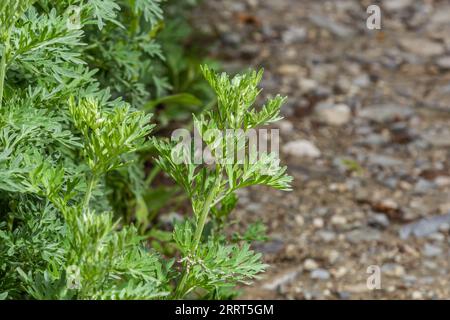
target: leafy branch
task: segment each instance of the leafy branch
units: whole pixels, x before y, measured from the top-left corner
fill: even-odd
[[[191,201],[194,214],[194,219],[177,226],[174,231],[174,239],[183,254],[181,261],[183,270],[174,294],[174,298],[182,298],[197,288],[215,290],[222,286],[231,286],[236,282],[243,282],[255,276],[266,267],[259,261],[259,257],[245,246],[241,247],[231,246],[217,239],[207,237],[204,233],[205,226],[212,213],[220,211],[217,206],[225,206],[237,189],[256,184],[266,185],[282,190],[290,190],[291,177],[286,174],[286,167],[279,167],[279,161],[274,153],[263,153],[258,156],[253,151],[246,155],[242,162],[238,161],[226,162],[222,157],[225,145],[233,145],[233,154],[238,154],[251,149],[246,133],[251,129],[280,119],[279,110],[284,99],[278,96],[270,101],[259,111],[253,105],[259,92],[258,86],[263,72],[250,72],[230,78],[225,74],[217,74],[205,65],[202,69],[205,77],[217,94],[218,104],[216,110],[208,111],[194,119],[194,124],[216,161],[212,167],[204,163],[196,164],[191,155],[191,144],[182,146],[178,144],[154,139],[153,141],[159,153],[157,161],[160,167],[184,188]],[[233,133],[212,137],[209,132],[220,129],[225,130],[229,128],[234,129]],[[227,269],[226,262],[234,261],[233,271],[226,276],[226,271],[217,272],[213,270]],[[208,250],[222,256],[223,262],[215,256],[207,254]],[[229,214],[236,202],[225,214]],[[222,276],[222,282],[215,278]]]

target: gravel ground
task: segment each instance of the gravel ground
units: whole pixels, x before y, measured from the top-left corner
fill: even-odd
[[[208,37],[211,57],[223,61],[226,70],[233,72],[248,67],[265,67],[264,94],[281,93],[290,97],[283,111],[286,118],[277,125],[281,133],[281,155],[295,179],[293,192],[287,193],[260,188],[241,191],[241,204],[235,215],[244,224],[261,219],[269,226],[270,241],[257,247],[271,266],[267,273],[253,285],[244,289],[243,298],[308,299],[450,299],[450,192],[450,2],[427,0],[366,1],[346,0],[333,1],[293,0],[236,0],[218,1],[208,0],[194,13],[196,24]],[[380,4],[382,12],[382,30],[366,29],[367,5]],[[381,288],[372,290],[366,286],[369,266],[378,266],[381,271]]]

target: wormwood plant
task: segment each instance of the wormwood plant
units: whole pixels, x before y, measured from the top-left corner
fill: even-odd
[[[286,167],[280,167],[279,161],[274,154],[262,153],[257,155],[250,145],[246,133],[251,129],[279,120],[279,112],[284,99],[279,96],[269,100],[259,111],[253,105],[259,92],[258,86],[263,72],[250,72],[230,79],[226,74],[217,74],[205,66],[203,72],[205,77],[217,95],[218,102],[217,109],[206,112],[194,121],[196,128],[211,151],[212,156],[216,157],[215,165],[195,164],[193,157],[185,156],[190,153],[190,146],[178,148],[175,142],[168,142],[153,140],[159,152],[158,164],[185,190],[192,204],[193,218],[175,226],[173,237],[182,255],[182,274],[174,293],[174,298],[182,298],[192,292],[212,298],[218,298],[230,288],[241,282],[245,283],[267,267],[260,260],[260,255],[252,251],[248,242],[238,243],[231,243],[225,238],[223,228],[226,224],[227,217],[237,203],[236,190],[253,185],[264,185],[283,190],[290,190],[291,177],[286,174]],[[236,154],[249,149],[242,161],[224,161],[222,156],[231,152]],[[207,133],[216,130],[223,131],[227,129],[234,129],[232,134],[214,136]],[[212,229],[205,233],[205,227],[209,218],[212,222]],[[231,140],[232,150],[224,150]],[[255,239],[248,237],[249,242]],[[240,129],[240,134],[235,133]]]
[[[17,299],[145,299],[182,298],[196,295],[207,298],[229,297],[228,290],[238,283],[247,283],[265,268],[257,254],[250,250],[250,242],[259,236],[260,227],[252,227],[244,235],[226,236],[227,218],[237,201],[235,190],[252,185],[261,184],[288,191],[290,179],[272,154],[259,154],[255,162],[251,161],[252,152],[243,163],[218,163],[214,166],[174,161],[183,151],[170,142],[148,138],[153,126],[150,122],[151,116],[132,107],[124,98],[137,104],[147,94],[142,90],[130,89],[129,96],[125,93],[131,84],[134,88],[149,78],[134,77],[153,70],[144,68],[137,73],[131,72],[132,57],[117,58],[121,52],[107,46],[109,36],[126,23],[139,31],[143,24],[158,25],[159,10],[158,1],[148,0],[119,1],[107,0],[64,1],[30,0],[0,1],[0,298]],[[192,204],[194,216],[175,226],[171,241],[180,253],[175,257],[162,257],[149,247],[134,227],[116,219],[117,203],[109,196],[115,185],[110,176],[123,176],[136,185],[142,177],[138,153],[146,150],[153,144],[159,152],[158,163],[186,192]],[[218,108],[195,118],[195,125],[216,157],[221,143],[207,135],[208,129],[241,129],[246,131],[279,119],[279,109],[283,101],[281,97],[272,98],[260,111],[253,107],[262,73],[251,72],[231,79],[203,67],[203,74],[217,95]],[[226,137],[233,140],[237,151],[249,148],[245,135]],[[80,9],[79,21],[74,20],[72,4]],[[129,17],[141,17],[129,20],[117,16],[120,9]],[[109,74],[115,68],[119,71],[114,78]],[[142,50],[148,54],[145,48],[136,47],[134,52]]]
[[[108,20],[111,24],[118,6],[114,1],[53,1],[11,0],[0,2],[0,191],[0,298],[71,299],[113,299],[162,298],[170,293],[168,271],[170,263],[162,263],[160,257],[151,250],[144,247],[142,240],[133,226],[121,225],[113,216],[113,207],[107,196],[109,187],[105,178],[108,173],[121,172],[137,159],[136,152],[148,145],[146,137],[152,128],[149,123],[150,115],[136,111],[120,99],[112,100],[110,90],[101,89],[94,70],[88,67],[84,28],[94,26],[103,31]],[[68,4],[79,4],[82,10],[78,25],[72,23],[73,13]],[[154,1],[130,1],[139,12],[158,3]]]

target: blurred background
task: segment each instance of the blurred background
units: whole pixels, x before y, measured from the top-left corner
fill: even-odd
[[[355,0],[320,1],[308,0],[237,0],[217,1],[209,0],[203,2],[190,16],[209,58],[220,62],[226,71],[236,72],[249,67],[265,69],[262,96],[280,93],[289,97],[283,111],[285,119],[276,124],[281,136],[281,156],[294,178],[294,191],[289,193],[260,188],[245,190],[240,193],[240,205],[233,217],[243,226],[261,219],[268,226],[269,240],[257,247],[271,267],[255,285],[247,288],[241,298],[332,299],[388,298],[393,299],[450,298],[450,236],[450,173],[449,169],[450,137],[450,1],[414,0],[359,1]],[[374,4],[381,8],[381,30],[369,30],[366,25],[368,6]],[[380,289],[370,290],[367,286],[370,265],[381,270]]]

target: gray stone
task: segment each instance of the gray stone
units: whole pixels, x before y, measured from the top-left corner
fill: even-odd
[[[403,277],[403,281],[408,285],[412,285],[416,283],[417,281],[417,277],[413,275],[404,275]]]
[[[402,227],[399,232],[401,239],[408,239],[410,235],[414,235],[416,237],[424,237],[429,235],[438,231],[441,225],[448,223],[450,223],[450,212],[449,214],[437,216],[434,216],[430,218],[424,218],[416,222],[408,224]]]
[[[350,232],[346,234],[346,238],[349,242],[354,243],[366,242],[373,241],[377,241],[381,239],[381,234],[378,230],[370,228],[366,228],[362,229],[357,229]]]
[[[412,5],[413,1],[414,0],[384,0],[382,4],[385,9],[392,12],[395,12],[403,10]]]
[[[433,233],[427,236],[428,239],[438,242],[443,242],[445,239],[445,235],[443,235],[443,234],[439,232],[434,232],[436,233]]]
[[[335,240],[336,238],[336,233],[332,231],[325,230],[321,230],[317,232],[317,235],[325,242],[330,242]]]
[[[449,24],[450,22],[450,7],[446,7],[439,10],[436,10],[435,12],[430,19],[430,23],[434,25],[447,24]]]
[[[282,149],[284,153],[294,156],[299,157],[304,157],[315,158],[320,157],[321,153],[319,149],[312,143],[306,140],[301,139],[299,140],[291,141],[284,145]]]
[[[374,133],[371,133],[365,137],[358,139],[357,142],[359,145],[368,146],[380,146],[385,144],[389,141],[383,135]]]
[[[371,165],[379,166],[384,167],[394,167],[403,165],[403,162],[400,160],[392,157],[379,154],[370,154],[368,158],[368,164]]]
[[[361,75],[353,79],[353,84],[359,87],[365,88],[369,86],[371,83],[371,81],[369,75],[365,74],[361,74]]]
[[[287,44],[301,43],[302,42],[306,39],[307,33],[306,29],[302,27],[291,27],[284,32],[283,31],[282,38],[283,42]]]
[[[294,127],[293,123],[287,120],[282,120],[278,121],[277,125],[281,133],[286,134],[292,133],[294,129]]]
[[[439,133],[426,133],[423,137],[425,140],[433,146],[439,148],[446,148],[450,147],[450,133],[448,132],[443,132]]]
[[[388,264],[384,264],[381,269],[383,273],[389,276],[394,276],[401,277],[405,275],[405,271],[404,267],[398,264],[392,263],[386,263]]]
[[[315,115],[318,120],[319,121],[329,125],[338,126],[344,125],[350,121],[351,117],[351,110],[347,105],[343,104],[334,104],[325,102],[323,103],[319,103],[315,108]]]
[[[272,26],[267,24],[263,24],[261,29],[263,36],[267,37],[265,38],[270,38],[275,37],[277,33],[276,32]]]
[[[246,210],[252,212],[260,212],[263,208],[263,206],[259,203],[250,203],[246,206]]]
[[[426,276],[421,278],[420,277],[419,281],[421,285],[430,285],[434,283],[435,281],[435,279],[431,276]]]
[[[229,32],[231,33],[226,33],[222,35],[222,40],[225,45],[229,45],[234,47],[238,46],[241,42],[242,41],[240,35],[236,33],[233,33]]]
[[[310,16],[310,20],[316,25],[321,28],[328,30],[328,31],[337,36],[343,38],[351,37],[355,35],[355,31],[354,29],[330,19],[327,17],[314,14]]]
[[[316,97],[325,99],[332,95],[333,92],[331,88],[327,86],[320,85],[314,90],[314,94]]]
[[[282,286],[291,282],[296,278],[299,272],[298,270],[291,270],[279,275],[273,279],[269,282],[265,283],[263,286],[264,289],[269,290],[276,290]]]
[[[330,278],[330,274],[327,270],[320,268],[311,271],[310,277],[313,279],[324,280],[326,280]]]
[[[281,64],[277,69],[278,73],[279,73],[284,76],[289,76],[301,74],[302,70],[302,67],[296,64]]]
[[[351,293],[350,293],[346,291],[338,291],[337,294],[338,292],[339,299],[343,300],[347,300],[351,298]]]
[[[411,296],[412,298],[412,299],[416,300],[420,300],[423,299],[423,294],[419,291],[414,291]]]
[[[443,252],[442,248],[438,246],[433,245],[426,243],[423,249],[423,254],[428,257],[433,257],[441,255]]]
[[[439,227],[439,231],[444,232],[444,233],[449,232],[450,228],[450,223],[445,223],[443,224]]]
[[[418,180],[414,187],[414,192],[418,194],[423,194],[427,193],[432,190],[436,187],[435,183],[422,178]]]
[[[240,50],[242,57],[246,59],[250,59],[256,57],[260,52],[260,46],[256,44],[246,44],[240,46]]]
[[[359,117],[367,119],[379,123],[383,123],[411,117],[414,113],[413,109],[409,107],[401,106],[390,104],[382,104],[378,105],[372,105],[365,108],[359,112]]]
[[[312,259],[306,259],[303,264],[304,269],[308,271],[310,271],[314,270],[318,268],[318,265],[316,261]]]
[[[274,240],[260,244],[255,244],[254,247],[256,251],[263,253],[274,254],[280,252],[284,247],[284,243],[283,241],[278,239],[274,239]]]
[[[384,214],[378,213],[380,214],[373,213],[369,219],[368,224],[372,227],[383,229],[387,228],[390,224],[390,222],[387,216]]]
[[[313,300],[322,299],[322,293],[320,291],[316,290],[310,290],[304,289],[303,291],[304,299],[307,300]]]
[[[334,264],[335,263],[339,260],[341,255],[338,251],[334,250],[331,250],[328,254],[328,260],[330,264]]]
[[[246,6],[244,2],[240,3],[233,3],[230,5],[230,9],[235,12],[244,12],[246,10]]]
[[[431,57],[440,55],[444,53],[444,47],[440,44],[436,42],[426,39],[417,37],[415,38],[406,38],[400,39],[399,43],[402,48],[416,55],[423,57]]]
[[[398,184],[398,179],[394,177],[389,177],[385,179],[384,178],[383,185],[384,185],[391,189],[396,189]]]
[[[450,68],[450,56],[446,56],[444,57],[438,58],[436,61],[436,65],[440,68],[444,70],[449,70]]]
[[[300,78],[298,82],[300,89],[301,93],[306,94],[312,92],[317,89],[318,84],[316,80],[307,78]]]
[[[425,260],[424,262],[423,260],[423,265],[428,269],[432,270],[436,270],[438,268],[438,264],[436,262],[429,260]]]

